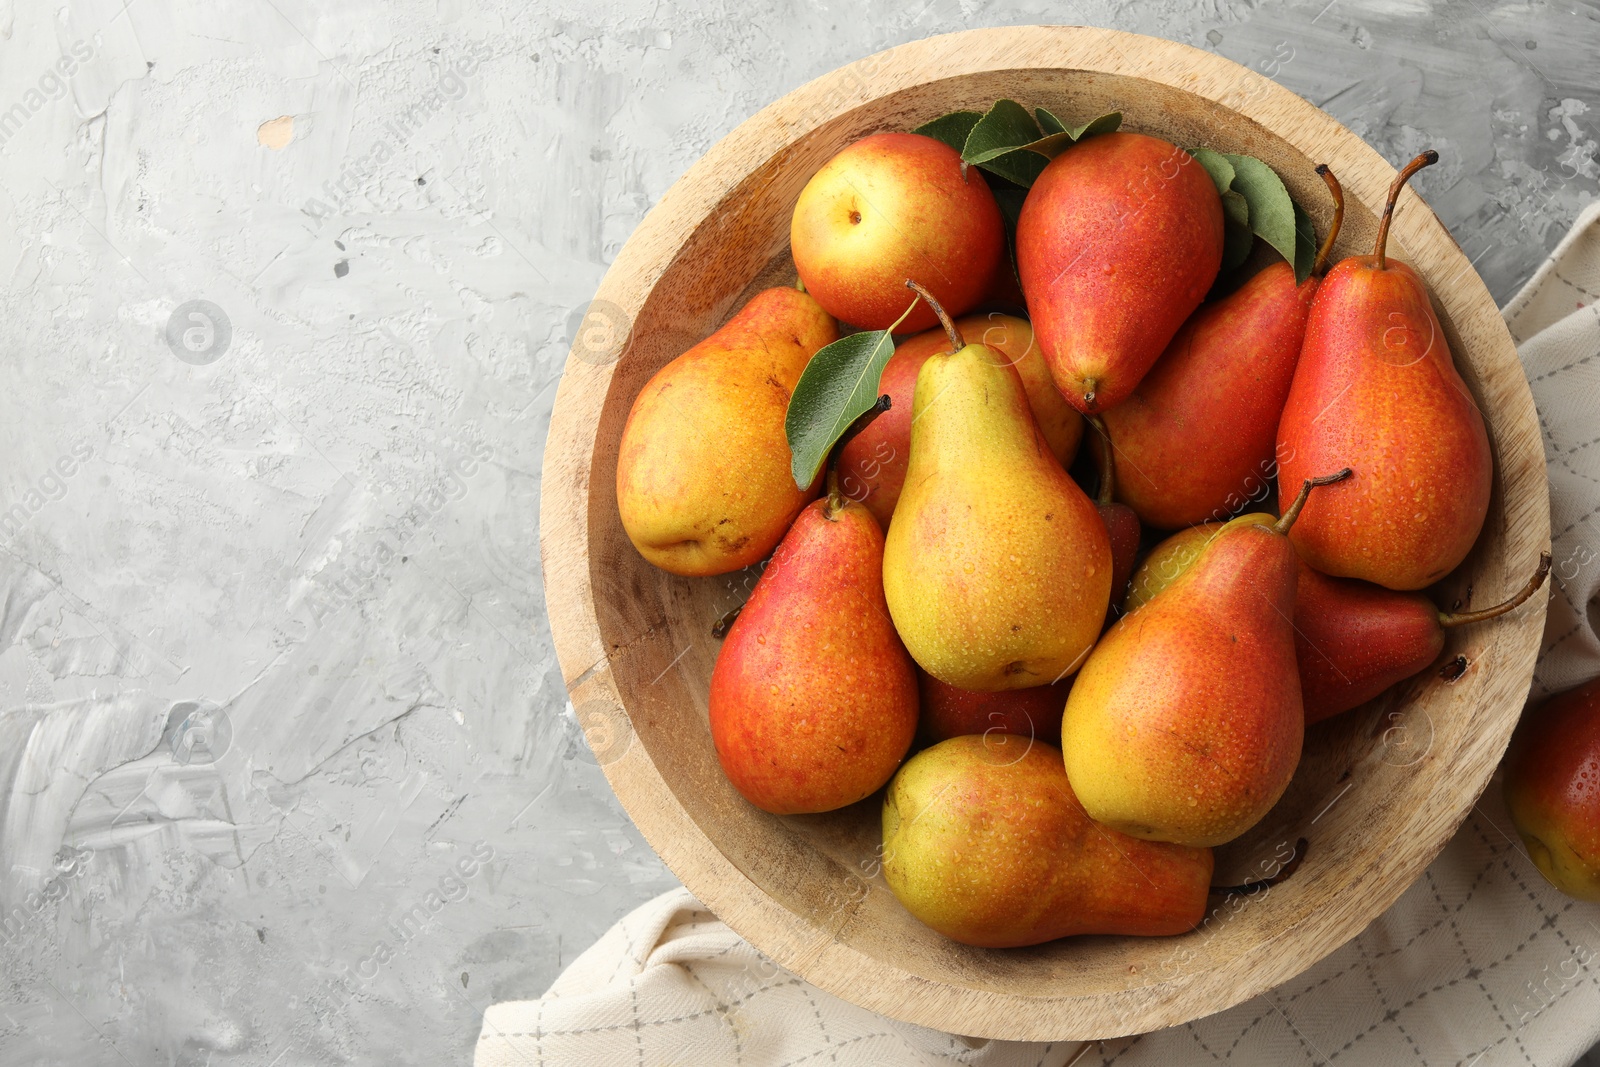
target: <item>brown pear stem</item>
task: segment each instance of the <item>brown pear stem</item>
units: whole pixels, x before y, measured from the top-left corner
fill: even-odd
[[[917,293],[933,310],[947,334],[952,346],[952,353],[960,351],[965,345],[963,337],[946,311],[925,287],[908,277],[905,282],[906,287]]]
[[[1273,888],[1285,881],[1297,871],[1304,858],[1309,843],[1304,837],[1297,840],[1294,853],[1278,872],[1269,878],[1248,882],[1237,886],[1225,887],[1211,886],[1210,894],[1224,896],[1253,895]]]
[[[1097,504],[1103,506],[1114,503],[1114,489],[1115,467],[1112,445],[1108,430],[1103,421],[1098,415],[1085,415],[1086,421],[1099,433],[1102,442],[1099,469],[1100,477],[1096,500]]]
[[[1439,157],[1436,151],[1429,149],[1415,158],[1400,171],[1390,188],[1376,238],[1374,255],[1376,259],[1376,270],[1386,270],[1386,242],[1391,220],[1399,193],[1413,174],[1427,166],[1436,163]]]
[[[1344,199],[1341,185],[1326,163],[1316,166],[1316,173],[1322,177],[1329,189],[1335,205],[1333,218],[1328,231],[1316,255],[1311,273],[1315,277],[1321,277],[1326,273],[1335,242],[1341,230],[1344,211]]]
[[[1306,503],[1313,487],[1329,485],[1345,479],[1352,475],[1352,469],[1347,467],[1337,473],[1305,480],[1296,498],[1275,524],[1271,528],[1273,532],[1279,535],[1287,535]]]
[[[1450,628],[1488,620],[1512,611],[1526,601],[1544,584],[1551,565],[1551,555],[1547,552],[1542,554],[1535,573],[1523,588],[1515,596],[1500,604],[1476,611],[1457,613],[1439,612],[1440,626]]]

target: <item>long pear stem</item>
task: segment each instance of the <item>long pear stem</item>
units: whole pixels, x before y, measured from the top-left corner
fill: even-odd
[[[1439,157],[1436,151],[1429,149],[1416,157],[1401,170],[1390,187],[1383,214],[1381,218],[1375,244],[1376,270],[1386,270],[1386,242],[1391,220],[1399,193],[1413,174],[1427,166],[1436,163]]]
[[[1535,573],[1521,591],[1503,603],[1478,611],[1458,613],[1439,612],[1440,626],[1450,628],[1491,619],[1514,610],[1526,601],[1544,584],[1551,565],[1551,555],[1547,552],[1542,554]]]
[[[1335,205],[1333,218],[1324,240],[1317,253],[1311,272],[1313,276],[1319,278],[1325,274],[1329,264],[1333,247],[1341,229],[1344,212],[1344,199],[1341,185],[1326,163],[1316,166],[1316,173],[1323,178],[1329,189]]]
[[[952,346],[952,353],[959,352],[965,345],[963,337],[946,311],[925,287],[908,277],[905,282],[906,287],[913,290],[932,308],[946,332]]]
[[[1287,535],[1306,503],[1310,493],[1314,487],[1329,485],[1350,477],[1353,472],[1351,468],[1347,467],[1336,473],[1330,475],[1307,479],[1303,483],[1300,491],[1291,505],[1271,528],[1273,532],[1279,535]]]
[[[1251,895],[1264,892],[1284,882],[1297,871],[1303,860],[1309,844],[1305,838],[1301,838],[1296,841],[1295,851],[1277,873],[1268,878],[1228,887],[1211,886],[1209,892],[1214,895],[1226,896]]]
[[[1099,486],[1097,492],[1096,503],[1103,506],[1112,504],[1114,500],[1115,465],[1112,444],[1107,427],[1099,415],[1085,415],[1086,421],[1099,433],[1102,443],[1100,454]]]

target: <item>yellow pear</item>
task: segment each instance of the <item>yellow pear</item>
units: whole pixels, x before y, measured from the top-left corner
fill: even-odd
[[[617,500],[623,527],[639,552],[652,564],[677,575],[704,576],[731,572],[758,562],[774,549],[819,486],[797,489],[791,471],[791,454],[785,431],[785,418],[791,393],[815,351],[837,339],[837,324],[810,295],[793,288],[772,288],[757,294],[728,323],[659,370],[638,394],[624,428],[618,456]]]
[[[920,369],[914,393],[909,467],[886,539],[883,582],[891,616],[914,660],[936,679],[965,690],[996,691],[1050,684],[1077,670],[1098,636],[1109,601],[1112,563],[1109,537],[1094,505],[1059,464],[1035,422],[1021,378],[1009,358],[984,344],[968,344],[938,306],[951,342],[951,352],[931,356]]]

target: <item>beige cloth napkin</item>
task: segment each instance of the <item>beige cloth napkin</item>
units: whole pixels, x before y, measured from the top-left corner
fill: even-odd
[[[1547,886],[1514,839],[1495,784],[1425,876],[1362,934],[1301,977],[1233,1009],[1182,1027],[1092,1046],[970,1040],[886,1019],[822,992],[770,963],[679,888],[633,911],[572,964],[541,999],[497,1004],[486,1011],[475,1067],[600,1067],[868,1065],[963,1065],[967,1067],[1061,1067],[1067,1063],[1145,1067],[1222,1062],[1257,1067],[1306,1064],[1567,1065],[1600,1039],[1600,906],[1575,903]],[[1595,595],[1600,586],[1600,208],[1593,204],[1504,313],[1527,371],[1543,425],[1551,487],[1554,590],[1534,698],[1600,676]]]

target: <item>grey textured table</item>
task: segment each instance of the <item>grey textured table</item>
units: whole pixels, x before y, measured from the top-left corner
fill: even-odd
[[[606,265],[654,201],[717,138],[781,93],[826,70],[892,44],[978,24],[1080,22],[1164,35],[1254,66],[1331,112],[1394,162],[1432,144],[1444,160],[1415,181],[1503,302],[1597,192],[1600,14],[1593,5],[1389,2],[1000,4],[963,0],[887,5],[459,0],[240,0],[199,6],[147,0],[23,4],[0,1],[0,238],[7,368],[0,394],[0,1063],[22,1065],[465,1063],[488,1002],[534,995],[619,915],[674,882],[617,805],[572,720],[544,622],[536,531],[542,440],[570,335]]]

